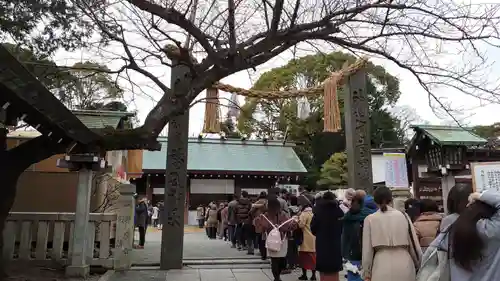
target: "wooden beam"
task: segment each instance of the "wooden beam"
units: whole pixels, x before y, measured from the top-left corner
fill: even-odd
[[[9,102],[19,116],[25,116],[24,121],[34,127],[40,125],[37,130],[47,135],[54,134],[60,137],[64,136],[83,144],[89,143],[98,139],[100,137],[89,129],[69,110],[29,71],[3,46],[0,44],[0,106]]]

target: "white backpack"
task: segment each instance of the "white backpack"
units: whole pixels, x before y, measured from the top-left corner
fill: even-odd
[[[293,220],[293,218],[291,218],[287,220],[278,226],[277,226],[270,221],[265,215],[261,215],[273,226],[273,228],[269,233],[267,236],[266,241],[266,248],[270,251],[274,252],[278,252],[281,250],[283,243],[284,239],[286,239],[286,235],[282,240],[281,235],[279,229],[286,224]]]

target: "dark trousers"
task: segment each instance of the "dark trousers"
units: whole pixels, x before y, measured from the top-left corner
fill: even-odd
[[[143,226],[138,226],[139,236],[139,246],[144,246],[145,242],[146,228]]]
[[[223,225],[223,235],[222,235],[225,241],[229,239],[228,232],[229,234],[228,227],[226,226],[224,227]]]
[[[252,254],[254,253],[255,243],[256,242],[255,235],[255,229],[253,225],[251,224],[244,224],[243,227],[244,235],[244,239],[246,242],[246,243],[248,250],[248,254]]]
[[[204,219],[202,218],[203,219],[198,219],[198,224],[199,228],[203,228],[204,226]]]
[[[281,257],[277,258],[273,257],[271,259],[271,269],[273,277],[275,281],[281,280],[280,277],[281,273],[286,266],[286,259]]]
[[[235,236],[236,241],[236,245],[239,247],[245,246],[244,235],[243,226],[244,225],[240,223],[236,225]]]
[[[208,237],[211,239],[216,239],[217,231],[217,227],[208,227]]]
[[[294,239],[288,239],[288,246],[286,258],[287,268],[289,269],[293,269],[297,267],[298,263],[298,247]]]
[[[265,244],[265,234],[260,233],[262,234],[257,234],[257,238],[259,250],[261,257],[263,260],[267,259],[267,250]]]
[[[236,246],[236,237],[235,232],[236,228],[235,225],[228,225],[228,230],[229,240],[230,240],[232,245],[235,246]]]

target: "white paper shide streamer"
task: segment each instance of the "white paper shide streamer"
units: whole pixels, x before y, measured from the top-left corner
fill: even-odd
[[[307,98],[306,97],[302,97],[298,99],[297,106],[298,106],[297,111],[297,116],[298,118],[303,120],[307,119],[310,115],[311,111],[310,104]]]

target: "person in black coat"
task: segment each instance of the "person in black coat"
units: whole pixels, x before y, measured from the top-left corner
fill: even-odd
[[[325,281],[339,281],[339,273],[343,268],[341,249],[342,219],[344,214],[335,198],[334,194],[330,192],[325,192],[322,197],[322,200],[318,203],[314,209],[314,215],[311,224],[311,232],[316,238],[316,269],[320,274],[320,280]]]

